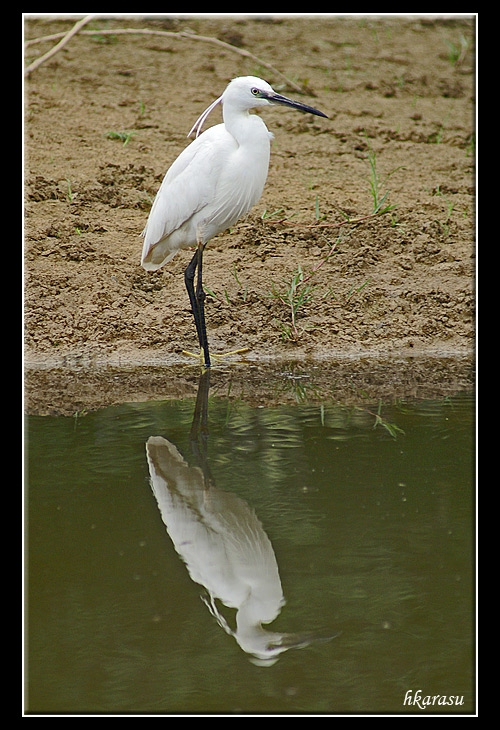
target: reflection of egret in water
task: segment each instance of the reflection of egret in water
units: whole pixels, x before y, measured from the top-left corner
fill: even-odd
[[[241,648],[253,658],[254,663],[269,665],[274,663],[282,652],[332,638],[312,632],[293,634],[268,631],[261,626],[272,622],[278,615],[285,601],[273,547],[253,509],[243,500],[231,493],[216,488],[210,475],[207,458],[207,416],[209,381],[210,374],[208,370],[201,375],[191,432],[191,443],[200,466],[190,467],[175,446],[161,436],[149,438],[146,448],[152,486],[164,523],[178,553],[184,561],[193,580],[206,588],[208,594],[203,600],[221,627],[236,639]],[[227,607],[236,609],[236,628],[232,629],[216,605],[217,599]]]

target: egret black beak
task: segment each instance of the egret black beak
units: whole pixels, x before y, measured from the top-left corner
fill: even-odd
[[[326,118],[328,118],[328,116],[322,112],[314,108],[297,101],[293,100],[281,95],[275,93],[273,94],[266,94],[264,98],[267,98],[269,102],[277,104],[285,105],[298,110],[302,112],[309,113]]]

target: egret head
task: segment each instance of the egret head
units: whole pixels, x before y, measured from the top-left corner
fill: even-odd
[[[221,98],[222,104],[230,104],[242,110],[247,110],[264,106],[271,104],[278,104],[288,106],[304,112],[310,113],[327,118],[326,114],[300,102],[292,100],[275,92],[271,86],[265,81],[257,77],[251,76],[234,78],[226,88]]]
[[[276,93],[266,81],[254,76],[247,76],[234,78],[228,85],[222,95],[207,108],[194,124],[188,135],[191,136],[195,131],[199,135],[206,119],[213,109],[220,103],[228,109],[232,108],[236,111],[246,112],[251,109],[274,104],[284,105],[304,112],[327,118],[326,114],[314,108]]]

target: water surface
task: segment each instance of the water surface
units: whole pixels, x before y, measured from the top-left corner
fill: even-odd
[[[32,416],[27,419],[26,560],[27,589],[26,698],[29,713],[69,713],[304,713],[471,712],[474,708],[474,402],[471,393],[430,401],[400,401],[391,405],[361,402],[350,407],[327,403],[258,408],[210,394],[205,426],[195,413],[195,399],[125,404],[71,417]],[[423,709],[403,703],[407,692],[463,698],[462,705]]]

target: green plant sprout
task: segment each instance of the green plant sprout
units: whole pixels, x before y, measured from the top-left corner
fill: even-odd
[[[272,287],[271,296],[277,299],[289,309],[291,318],[291,326],[286,325],[281,327],[284,339],[290,339],[296,342],[299,336],[299,332],[296,324],[298,311],[310,301],[314,287],[311,283],[306,283],[309,277],[305,277],[300,264],[297,269],[293,274],[289,284],[285,286],[284,290],[278,291],[274,285]]]
[[[461,33],[459,41],[459,45],[455,45],[452,41],[446,40],[448,47],[448,60],[454,65],[459,65],[464,59],[466,53],[470,45],[470,41]]]
[[[376,153],[368,142],[368,159],[370,170],[370,178],[369,182],[370,190],[372,196],[373,206],[372,215],[382,215],[395,209],[395,205],[386,204],[390,190],[383,191],[386,182],[395,172],[404,168],[400,166],[396,168],[383,177],[381,177],[378,171],[377,166]]]
[[[273,210],[275,211],[270,212],[266,209],[265,208],[261,216],[261,220],[268,220],[284,212],[284,208],[281,208],[277,209]]]
[[[353,285],[349,291],[346,297],[345,302],[347,303],[354,294],[358,294],[359,293],[369,284],[370,280],[368,278],[367,280],[357,287]]]
[[[68,179],[70,178],[66,179],[67,187],[66,197],[67,201],[71,203],[75,198],[77,194],[78,193],[74,193],[72,189],[72,185],[70,179]]]
[[[124,146],[127,145],[130,140],[136,133],[135,131],[123,132],[109,131],[106,136],[109,139],[118,140],[122,141]]]
[[[311,301],[315,287],[311,282],[312,277],[316,275],[319,270],[334,252],[339,238],[330,248],[326,256],[322,258],[320,262],[310,273],[306,275],[299,264],[296,270],[292,275],[290,282],[285,284],[283,289],[277,289],[273,283],[270,296],[281,303],[288,309],[291,321],[290,325],[281,323],[282,336],[284,340],[298,341],[300,334],[297,324],[297,319],[299,312],[305,305]]]
[[[392,438],[397,439],[398,434],[404,435],[405,433],[403,429],[398,426],[394,423],[389,422],[381,416],[382,404],[380,400],[376,414],[366,409],[368,413],[369,413],[375,417],[375,422],[373,428],[374,430],[379,425],[386,429]]]

